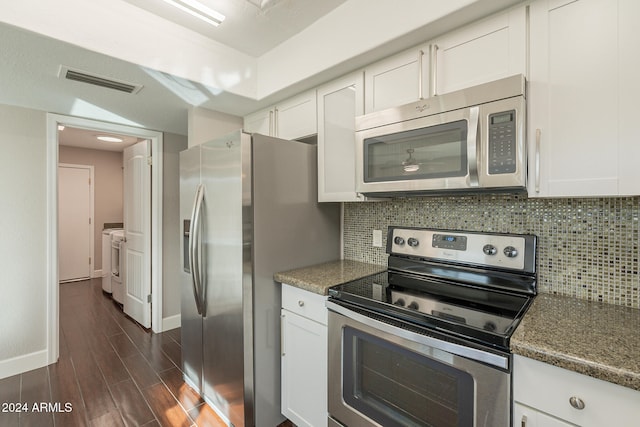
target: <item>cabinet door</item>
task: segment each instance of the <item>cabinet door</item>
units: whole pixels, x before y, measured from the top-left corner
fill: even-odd
[[[286,310],[281,310],[282,344],[281,371],[281,413],[298,426],[318,427],[327,426],[327,326],[313,321]]]
[[[574,425],[566,422],[543,413],[527,406],[516,403],[515,402],[513,410],[514,419],[512,425],[514,427],[570,427]]]
[[[640,157],[640,143],[638,143],[638,118],[640,114],[640,79],[637,78],[640,74],[640,33],[637,20],[640,16],[640,3],[636,0],[619,0],[619,30],[618,34],[619,50],[619,62],[620,104],[618,109],[620,116],[619,138],[620,142],[619,159],[620,164],[619,181],[619,195],[640,195],[640,169],[637,164]]]
[[[355,116],[363,114],[363,77],[361,71],[332,82],[318,89],[318,198],[320,202],[333,202],[356,201],[360,200],[355,191]]]
[[[619,158],[627,154],[619,151],[618,121],[620,115],[617,108],[619,104],[618,83],[618,12],[617,1],[601,0],[556,1],[540,0],[531,4],[530,29],[529,127],[530,168],[529,196],[605,196],[618,194]]]
[[[312,90],[285,101],[277,105],[275,109],[275,127],[276,131],[274,136],[285,139],[293,140],[313,135],[317,133],[316,94],[316,90]]]
[[[273,136],[273,114],[274,114],[272,109],[264,109],[251,114],[244,117],[244,130],[249,133],[258,133],[269,136]]]
[[[435,74],[432,78],[432,83],[435,88],[435,94],[441,94],[462,89],[517,74],[526,74],[526,51],[527,19],[525,7],[519,7],[473,24],[450,33],[433,41],[432,46],[435,58],[432,65]]]
[[[572,424],[584,427],[619,426],[634,425],[630,421],[640,420],[640,392],[629,388],[597,379],[535,360],[517,355],[514,357],[513,372],[513,395],[514,401]],[[583,405],[580,410],[571,403],[572,399],[581,401]]]
[[[412,49],[393,56],[369,66],[365,70],[365,114],[409,103],[428,96],[429,47],[425,46],[418,49]]]

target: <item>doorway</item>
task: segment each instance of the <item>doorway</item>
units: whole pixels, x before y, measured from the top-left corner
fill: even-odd
[[[93,190],[94,176],[94,170],[92,165],[85,165],[60,163],[58,169],[58,176],[59,180],[58,191],[59,225],[59,282],[85,280],[91,278],[95,259],[94,253],[93,220],[94,194]]]
[[[151,329],[155,332],[162,332],[162,175],[162,133],[134,127],[79,118],[77,117],[48,114],[47,119],[47,183],[48,241],[47,256],[48,262],[47,275],[48,293],[47,297],[49,310],[48,317],[48,355],[49,363],[53,363],[57,360],[59,353],[59,292],[58,285],[60,273],[57,261],[59,256],[58,213],[58,130],[59,126],[67,126],[75,128],[130,136],[149,140],[150,154],[147,161],[151,166],[150,214],[151,220],[151,238],[156,249],[151,251],[150,263],[151,309]]]

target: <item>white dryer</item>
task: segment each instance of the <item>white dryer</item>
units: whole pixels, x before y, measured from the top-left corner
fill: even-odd
[[[121,304],[123,303],[124,293],[123,279],[124,275],[123,269],[124,265],[123,261],[124,253],[123,245],[125,244],[124,237],[124,230],[117,230],[112,233],[111,238],[111,276],[112,296],[115,301]]]
[[[112,292],[112,272],[111,268],[112,242],[111,244],[113,231],[122,230],[118,228],[105,228],[102,233],[102,288],[104,292],[111,294]]]

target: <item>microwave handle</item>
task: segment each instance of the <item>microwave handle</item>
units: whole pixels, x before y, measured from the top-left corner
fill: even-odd
[[[479,139],[479,106],[474,106],[469,109],[469,122],[467,136],[467,153],[469,172],[469,183],[470,187],[479,187],[478,175],[478,171],[480,158],[478,153],[479,149],[478,145]]]

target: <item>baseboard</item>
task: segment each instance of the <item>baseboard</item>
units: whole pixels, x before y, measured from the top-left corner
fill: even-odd
[[[98,270],[94,270],[93,275],[92,273],[92,278],[97,278],[102,277],[102,269]]]
[[[0,379],[6,378],[18,374],[46,366],[48,365],[48,351],[43,350],[1,361],[0,362]]]
[[[167,331],[172,329],[179,328],[181,325],[181,315],[179,314],[177,315],[171,316],[163,318],[162,325],[162,331]]]

